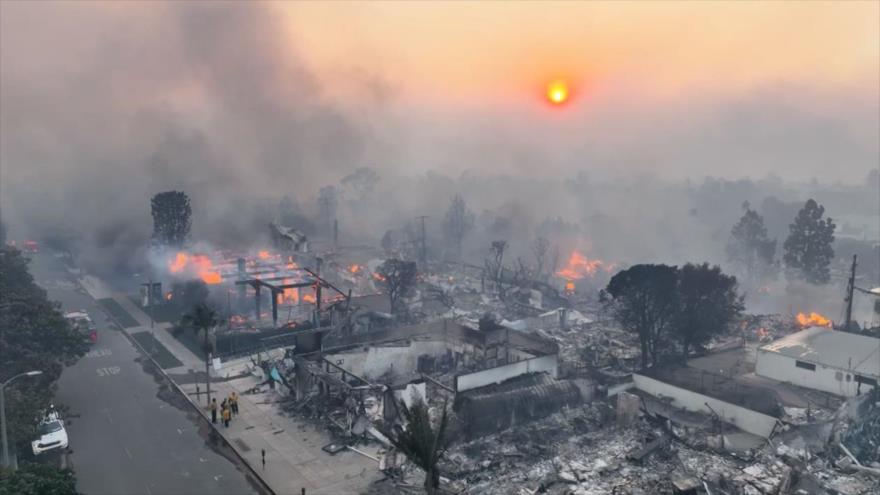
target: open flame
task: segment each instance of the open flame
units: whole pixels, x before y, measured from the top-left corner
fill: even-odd
[[[282,300],[291,303],[299,303],[299,292],[297,288],[284,288],[282,295]],[[284,279],[283,284],[285,285],[293,283],[293,279]]]
[[[219,271],[215,269],[211,260],[208,256],[202,255],[191,255],[184,252],[178,252],[173,259],[169,261],[169,270],[173,273],[178,273],[189,272],[198,277],[207,284],[212,285],[222,283],[222,276]]]
[[[353,264],[348,267],[348,271],[353,274],[358,274],[362,272],[364,268],[360,265],[356,264]]]
[[[796,316],[796,320],[799,326],[803,328],[816,326],[825,327],[832,327],[832,320],[831,320],[820,314],[815,312],[810,312],[809,314],[799,313]]]
[[[271,256],[270,252],[266,250],[260,250],[258,253],[258,258],[262,260],[268,260]]]
[[[576,250],[571,253],[566,266],[556,272],[557,276],[564,278],[570,281],[594,276],[598,271],[610,272],[615,269],[614,263],[608,263],[601,260],[588,258]]]

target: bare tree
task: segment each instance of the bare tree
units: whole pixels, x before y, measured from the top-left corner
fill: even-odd
[[[535,276],[540,279],[542,276],[550,246],[550,242],[545,238],[539,235],[534,241],[532,248],[535,256],[536,263]]]
[[[392,313],[396,315],[402,313],[401,302],[402,298],[408,296],[415,286],[417,273],[417,266],[415,262],[402,260],[393,258],[385,261],[377,270],[378,279],[387,292]]]
[[[503,288],[503,270],[504,272],[503,261],[504,253],[507,246],[507,242],[503,240],[492,241],[490,249],[492,257],[485,260],[485,276],[494,283],[499,294],[503,298],[504,293]]]
[[[466,204],[461,195],[456,194],[453,199],[447,212],[444,225],[444,229],[447,236],[455,243],[457,250],[457,256],[461,257],[462,246],[463,240],[473,227],[475,219],[474,214],[468,209]]]

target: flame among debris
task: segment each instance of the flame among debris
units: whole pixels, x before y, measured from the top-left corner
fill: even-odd
[[[262,260],[268,260],[271,256],[270,252],[266,250],[262,250],[258,252],[258,258]]]
[[[348,267],[348,271],[353,274],[358,274],[362,272],[364,268],[360,265],[356,264],[353,264]]]
[[[809,314],[799,313],[796,316],[796,320],[799,326],[804,328],[816,326],[825,327],[832,327],[832,320],[831,320],[820,314],[815,312],[810,312]]]
[[[281,302],[298,303],[299,301],[299,290],[296,288],[286,288],[281,295]],[[283,282],[285,285],[293,283],[293,279],[284,279]]]
[[[287,261],[286,268],[290,270],[294,269],[299,268],[298,264],[294,261],[292,256],[289,256]]]
[[[598,271],[610,272],[614,270],[616,266],[612,263],[608,263],[597,259],[590,259],[576,250],[571,253],[566,266],[556,272],[557,276],[564,278],[570,281],[594,276]]]
[[[175,256],[169,263],[169,270],[173,273],[181,273],[188,272],[198,277],[207,284],[212,285],[222,283],[222,275],[213,265],[213,263],[209,257],[204,255],[193,255],[183,252],[178,252]]]

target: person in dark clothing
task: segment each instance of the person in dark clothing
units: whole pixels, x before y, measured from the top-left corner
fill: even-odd
[[[217,405],[216,398],[212,399],[211,405],[210,403],[211,419],[213,424],[216,424],[217,420],[217,411],[218,407]]]

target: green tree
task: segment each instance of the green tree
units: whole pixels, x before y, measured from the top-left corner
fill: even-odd
[[[76,479],[74,473],[68,469],[61,469],[48,465],[32,463],[25,463],[20,465],[18,470],[0,470],[0,495],[77,495],[76,486]]]
[[[602,294],[602,299],[613,318],[626,330],[639,334],[641,350],[641,364],[643,369],[648,367],[650,358],[652,364],[657,364],[659,351],[665,344],[665,334],[676,313],[678,301],[676,292],[677,280],[677,267],[660,264],[639,264],[619,272],[612,277]]]
[[[774,276],[776,271],[776,264],[774,260],[777,242],[768,238],[765,224],[762,216],[750,208],[748,202],[743,205],[745,213],[733,228],[726,248],[728,260],[737,265],[741,271],[747,278],[748,283],[752,284]]]
[[[830,272],[829,267],[834,255],[833,245],[835,225],[831,218],[822,219],[825,209],[814,200],[809,199],[789,227],[790,233],[784,244],[784,259],[789,275],[806,281],[813,284],[824,284],[830,281]]]
[[[445,234],[456,245],[458,257],[461,255],[463,240],[472,229],[475,221],[475,216],[468,208],[464,200],[461,195],[456,194],[453,199],[447,212],[445,217],[445,221],[443,225]]]
[[[397,429],[388,435],[389,441],[412,462],[426,472],[424,487],[427,494],[439,493],[440,473],[437,465],[445,450],[444,438],[448,422],[447,409],[446,404],[443,405],[440,421],[436,427],[432,424],[427,406],[423,401],[419,400],[409,408],[402,404],[402,410],[406,423],[405,429]]]
[[[44,372],[40,376],[16,381],[14,385],[6,389],[6,407],[9,439],[20,450],[27,450],[33,437],[40,412],[48,408],[54,395],[55,385],[65,366],[72,364],[88,350],[90,344],[87,337],[72,327],[59,311],[60,305],[47,299],[46,292],[36,284],[28,270],[29,261],[16,249],[0,246],[0,356],[0,383],[20,373],[35,370]]]
[[[389,297],[391,312],[396,315],[405,313],[401,303],[403,298],[409,295],[415,286],[417,278],[417,266],[415,262],[393,258],[387,260],[380,265],[377,270],[378,278],[381,284],[385,289]]]
[[[705,344],[715,335],[722,333],[737,321],[744,308],[743,299],[737,292],[737,282],[735,277],[724,274],[719,267],[706,264],[687,264],[678,270],[677,298],[678,305],[672,329],[675,337],[682,346],[683,358],[686,360],[692,346]]]
[[[153,238],[155,242],[165,245],[179,248],[183,246],[188,239],[191,227],[191,216],[192,212],[189,198],[183,191],[167,191],[154,195],[151,201],[151,213],[153,220]]]

